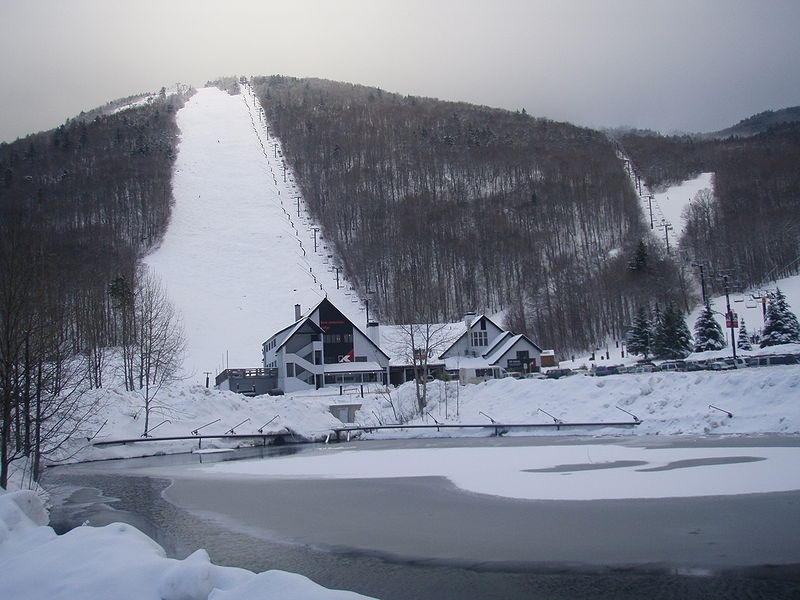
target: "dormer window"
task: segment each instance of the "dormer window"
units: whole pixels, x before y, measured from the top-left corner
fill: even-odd
[[[479,331],[481,330],[471,332],[471,345],[474,347],[484,347],[488,345],[488,335],[487,331]]]

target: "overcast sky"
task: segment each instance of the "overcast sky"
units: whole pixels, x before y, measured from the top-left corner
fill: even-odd
[[[69,118],[111,100],[180,83],[198,86],[221,75],[280,75],[319,77],[380,87],[388,91],[484,104],[595,127],[627,125],[664,131],[714,131],[762,111],[800,105],[800,0],[118,0],[0,0],[0,141],[9,141],[36,131],[54,128]]]

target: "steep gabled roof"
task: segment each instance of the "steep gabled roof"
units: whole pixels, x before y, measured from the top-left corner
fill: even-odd
[[[507,336],[500,336],[503,337],[499,344],[495,344],[490,350],[483,354],[483,357],[491,364],[495,364],[520,341],[526,341],[538,351],[541,353],[541,349],[526,336],[523,334],[511,334],[509,331]]]
[[[324,333],[324,331],[308,316],[301,319],[284,331],[288,331],[287,335],[283,339],[276,349],[276,352],[282,348],[304,325],[309,324],[315,329],[317,333]]]
[[[379,352],[385,356],[388,361],[390,359],[389,355],[382,349],[363,331],[337,307],[325,297],[316,305],[303,317],[291,325],[278,332],[269,338],[270,340],[285,332],[287,333],[277,348],[276,352],[287,343],[288,340],[297,333],[304,323],[310,322],[319,333],[324,333],[324,330],[315,322],[311,319],[311,315],[318,311],[323,304],[327,303],[335,309],[352,325],[355,330],[359,331],[366,340]]]
[[[509,337],[514,337],[513,333],[509,331],[504,331],[497,338],[491,346],[484,352],[482,354],[483,357],[487,357],[492,354],[499,346],[504,345],[507,341]]]
[[[477,316],[461,335],[450,345],[447,349],[440,353],[439,357],[445,357],[449,351],[461,341],[473,328],[477,324],[483,319],[484,319],[496,327],[498,330],[503,331],[502,327],[498,326],[493,320],[484,314],[482,314]]]

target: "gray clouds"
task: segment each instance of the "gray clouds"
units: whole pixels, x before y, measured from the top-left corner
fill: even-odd
[[[626,125],[662,130],[709,131],[725,127],[759,111],[800,104],[800,42],[796,33],[800,20],[800,4],[794,0],[582,0],[562,1],[532,0],[222,0],[3,0],[0,21],[0,140],[8,141],[28,133],[57,126],[67,118],[117,98],[182,82],[198,86],[219,76],[280,74],[319,77],[372,85],[394,92],[486,104],[596,127]]]

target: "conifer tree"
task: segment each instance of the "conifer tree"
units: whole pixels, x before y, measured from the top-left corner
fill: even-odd
[[[646,361],[652,350],[653,336],[653,325],[647,311],[644,307],[640,307],[634,320],[627,345],[628,351],[633,354],[642,355]]]
[[[683,359],[692,351],[692,339],[682,313],[674,304],[669,304],[663,313],[654,333],[653,348],[653,353],[656,358],[665,359]]]
[[[710,304],[706,304],[699,316],[694,327],[694,352],[702,352],[723,349],[726,345],[725,336],[712,311]]]
[[[785,296],[778,288],[775,293],[771,295],[768,303],[762,339],[760,344],[760,348],[783,344],[800,342],[800,324],[794,314],[790,309]]]
[[[749,334],[746,327],[744,319],[740,319],[740,325],[739,332],[737,340],[737,347],[742,350],[752,350],[752,346],[750,341]]]

